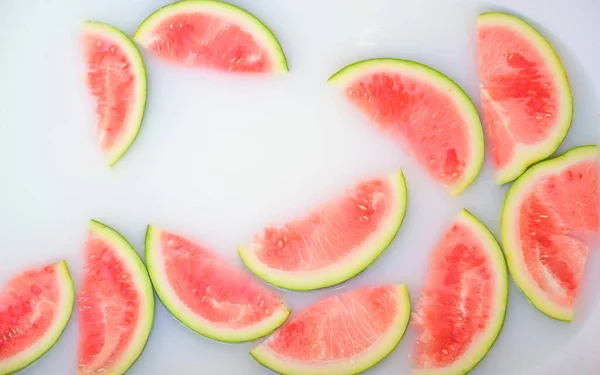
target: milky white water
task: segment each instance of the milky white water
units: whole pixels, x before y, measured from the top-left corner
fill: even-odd
[[[187,235],[210,246],[240,265],[234,248],[266,225],[292,218],[360,178],[405,169],[410,198],[406,219],[395,241],[370,269],[342,286],[310,294],[280,292],[293,309],[299,309],[339,289],[383,282],[407,283],[416,303],[430,252],[438,238],[463,206],[469,209],[497,235],[505,188],[494,187],[488,165],[472,187],[452,200],[387,139],[379,135],[325,83],[330,74],[358,59],[387,56],[415,59],[438,68],[461,84],[478,104],[474,25],[477,14],[500,6],[468,1],[317,1],[235,0],[271,26],[288,56],[291,74],[274,79],[245,78],[174,68],[145,55],[149,79],[149,95],[143,129],[129,153],[110,171],[104,167],[95,143],[93,109],[84,88],[78,37],[84,18],[112,23],[131,35],[143,18],[166,1],[118,0],[88,1],[62,0],[1,3],[0,16],[0,283],[25,267],[67,259],[78,287],[82,264],[81,254],[88,218],[94,217],[119,230],[141,253],[146,224],[152,223]],[[595,338],[600,332],[600,311],[595,287],[600,281],[600,255],[593,251],[575,320],[571,325],[554,321],[532,308],[511,282],[508,314],[502,334],[486,359],[473,371],[474,375],[536,374],[600,374]],[[519,11],[543,25],[564,61],[574,90],[576,111],[573,129],[561,149],[600,141],[599,99],[600,74],[591,67],[600,66],[597,18],[600,14],[600,4],[593,0],[568,2],[536,0],[524,4],[506,0],[505,6]],[[247,354],[252,344],[230,345],[210,341],[190,331],[171,318],[163,306],[157,302],[155,327],[146,349],[129,374],[269,374]],[[75,314],[64,336],[46,357],[23,374],[72,374],[76,372],[77,319]],[[389,358],[368,373],[373,374],[407,374],[414,335],[411,331]]]

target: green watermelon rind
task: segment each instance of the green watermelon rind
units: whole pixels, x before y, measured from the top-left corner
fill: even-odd
[[[395,322],[384,336],[379,339],[377,343],[372,346],[364,353],[360,356],[356,358],[333,361],[328,364],[324,361],[321,361],[317,364],[306,364],[299,360],[291,359],[287,360],[272,352],[264,343],[250,351],[251,356],[258,362],[265,367],[282,374],[291,375],[321,374],[334,375],[338,375],[357,374],[365,371],[375,366],[389,356],[401,341],[406,331],[410,317],[410,312],[411,306],[409,293],[406,284],[397,285],[397,291],[399,311]]]
[[[501,222],[501,233],[504,250],[511,275],[517,286],[531,303],[540,311],[550,317],[562,321],[571,321],[573,317],[573,310],[564,308],[549,300],[537,286],[534,280],[530,278],[523,261],[519,258],[520,248],[517,242],[518,236],[518,215],[521,199],[540,178],[549,174],[556,174],[574,164],[588,159],[597,161],[600,156],[600,149],[594,145],[587,145],[574,148],[557,157],[537,163],[530,168],[513,183],[506,196],[503,208]]]
[[[573,108],[573,100],[570,85],[566,72],[558,55],[549,41],[532,26],[524,20],[513,15],[499,12],[482,13],[478,19],[478,25],[487,24],[495,24],[510,27],[529,40],[538,48],[553,73],[561,94],[559,99],[562,104],[562,118],[557,122],[556,129],[549,138],[542,143],[531,147],[518,150],[519,155],[513,158],[513,165],[504,168],[496,174],[495,179],[498,184],[504,184],[514,180],[526,171],[529,166],[550,156],[558,149],[569,131],[572,122]]]
[[[159,240],[160,230],[150,224],[147,229],[145,244],[146,262],[151,279],[158,296],[164,305],[175,318],[185,326],[203,336],[217,341],[235,343],[251,341],[267,335],[274,331],[277,328],[288,318],[290,311],[287,307],[283,305],[267,319],[259,323],[247,328],[237,328],[219,327],[197,315],[181,302],[174,291],[170,288],[169,283],[160,266],[161,262],[159,251],[160,247],[156,242]]]
[[[229,17],[238,24],[246,26],[248,31],[261,42],[271,54],[277,72],[288,72],[288,63],[282,48],[278,40],[272,31],[261,21],[257,17],[243,9],[231,4],[220,1],[212,0],[187,0],[173,3],[160,8],[147,17],[140,25],[134,34],[133,40],[142,46],[146,45],[145,41],[151,34],[156,25],[169,16],[188,11],[202,11],[211,12],[223,17]]]
[[[496,306],[494,313],[483,336],[478,338],[460,358],[450,366],[444,368],[415,370],[414,375],[465,375],[475,368],[484,358],[488,353],[496,341],[504,325],[508,302],[508,272],[505,259],[502,250],[494,236],[484,224],[466,209],[463,209],[459,215],[457,220],[470,227],[483,242],[483,248],[488,251],[493,265],[494,273],[498,279],[498,289],[495,296]]]
[[[469,131],[470,159],[461,179],[452,185],[445,187],[451,196],[456,196],[466,189],[478,176],[484,161],[484,136],[481,121],[476,107],[466,92],[455,82],[447,76],[435,69],[418,62],[394,58],[374,58],[353,63],[343,68],[329,78],[328,82],[338,87],[343,87],[343,85],[352,81],[355,77],[372,72],[382,71],[418,74],[420,78],[426,79],[431,84],[448,92],[448,96],[452,98],[463,112],[462,114]]]
[[[89,227],[90,232],[112,246],[112,247],[126,266],[126,268],[131,274],[131,279],[135,280],[139,294],[142,299],[142,312],[139,316],[139,327],[136,334],[130,343],[127,352],[117,361],[111,365],[109,369],[104,369],[107,373],[114,374],[123,374],[133,365],[143,352],[153,326],[154,318],[154,296],[151,282],[145,266],[136,250],[133,247],[122,235],[112,228],[96,220],[91,219]]]
[[[119,147],[115,147],[109,152],[107,164],[110,169],[120,160],[131,147],[136,139],[141,127],[145,111],[147,95],[147,77],[145,65],[139,51],[133,42],[128,36],[118,29],[110,25],[98,22],[90,21],[84,21],[84,31],[97,34],[109,39],[119,45],[127,55],[133,71],[137,76],[135,93],[138,100],[133,107],[134,111],[125,127],[127,131],[121,138]]]
[[[363,242],[367,244],[360,249],[355,250],[354,255],[349,261],[333,264],[319,271],[295,274],[270,268],[260,261],[252,249],[252,245],[238,247],[238,254],[247,268],[260,278],[269,283],[280,288],[296,291],[306,291],[324,288],[339,284],[350,279],[367,269],[386,249],[391,243],[402,225],[407,207],[408,193],[403,172],[399,171],[389,176],[388,180],[393,188],[395,203],[395,210],[390,211],[378,231],[368,239]]]
[[[61,307],[57,318],[47,333],[30,348],[11,358],[10,362],[0,360],[0,375],[8,375],[22,370],[31,365],[43,357],[46,353],[52,349],[62,335],[70,319],[73,310],[75,294],[74,289],[74,285],[67,265],[65,260],[55,264],[58,278],[58,282],[61,287],[62,302],[60,303]]]

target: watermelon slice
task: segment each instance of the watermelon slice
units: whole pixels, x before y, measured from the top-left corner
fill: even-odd
[[[506,197],[502,217],[502,240],[509,268],[516,283],[526,296],[540,311],[556,319],[568,321],[572,320],[574,307],[590,245],[597,244],[597,237],[600,230],[598,207],[598,164],[599,150],[596,145],[575,148],[556,158],[536,164],[515,181]]]
[[[507,307],[508,289],[506,264],[501,250],[493,236],[484,225],[467,211],[463,210],[451,227],[444,235],[437,245],[431,257],[429,269],[414,318],[415,325],[419,333],[413,358],[413,366],[416,373],[430,375],[466,374],[482,360],[494,343],[502,328]]]
[[[291,375],[343,375],[360,373],[375,365],[391,353],[403,337],[410,315],[410,300],[406,285],[383,285],[374,287],[365,287],[327,298],[311,306],[292,318],[259,346],[252,350],[251,354],[259,363],[279,373]]]
[[[434,69],[415,62],[389,58],[380,58],[357,62],[342,69],[329,78],[329,82],[342,90],[347,100],[369,118],[379,129],[405,144],[407,149],[434,180],[444,185],[451,195],[457,195],[473,182],[482,167],[484,153],[483,134],[477,111],[472,102],[463,90],[450,79]]]
[[[309,290],[331,286],[345,281],[366,269],[387,247],[394,238],[402,223],[406,207],[407,193],[404,177],[401,171],[394,174],[380,178],[361,181],[342,195],[322,204],[303,218],[291,221],[280,227],[268,227],[249,244],[238,248],[238,252],[246,266],[262,279],[279,287],[292,290]]]
[[[69,320],[72,312],[74,301],[74,286],[66,263],[63,261],[56,264],[37,269],[27,270],[9,280],[0,294],[0,375],[7,375],[25,368],[40,358],[53,347],[61,335]]]
[[[570,87],[566,74],[558,57],[550,43],[528,23],[514,16],[502,13],[486,13],[479,16],[478,23],[478,60],[484,125],[498,184],[506,183],[513,180],[523,173],[528,166],[551,155],[561,143],[570,128],[573,106]]]
[[[151,284],[146,270],[136,251],[132,247],[118,232],[99,222],[92,220],[90,224],[84,252],[85,260],[85,271],[82,282],[82,286],[78,299],[78,307],[80,320],[79,365],[79,375],[106,374],[122,374],[132,365],[142,352],[152,328],[154,313],[154,297]]]
[[[146,256],[149,272],[158,295],[170,312],[183,324],[200,334],[213,339],[226,342],[239,342],[253,340],[268,334],[281,325],[286,319],[290,312],[279,297],[259,284],[241,270],[228,264],[211,251],[192,242],[178,235],[149,226],[146,238]]]
[[[279,42],[270,30],[258,19],[244,10],[225,2],[209,0],[189,0],[174,3],[161,8],[153,13],[140,25],[133,38],[137,43],[146,48],[154,55],[168,62],[191,67],[200,67],[223,71],[243,73],[271,73],[288,71],[287,62]]]
[[[96,22],[85,21],[82,38],[83,50],[87,67],[87,85],[96,102],[96,111],[98,119],[97,132],[101,149],[106,156],[110,168],[123,156],[133,143],[140,129],[145,108],[147,92],[146,72],[143,61],[139,52],[131,40],[119,30],[109,25]]]

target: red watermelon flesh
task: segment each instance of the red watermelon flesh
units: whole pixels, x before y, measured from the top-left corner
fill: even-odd
[[[208,14],[196,13],[189,13],[169,17],[161,21],[154,29],[153,41],[146,47],[156,55],[168,61],[195,67],[209,67],[223,71],[246,72],[268,72],[273,70],[274,66],[271,54],[261,45],[257,42],[253,36],[238,26],[225,19]]]
[[[523,200],[519,216],[519,236],[525,265],[539,287],[548,296],[559,305],[570,307],[574,305],[588,253],[589,245],[597,244],[597,235],[600,229],[598,210],[598,176],[597,163],[593,161],[585,161],[574,165],[558,173],[545,176],[537,182],[530,192]],[[546,272],[550,273],[551,278],[547,277]]]
[[[231,328],[243,328],[259,323],[283,308],[282,300],[276,295],[254,281],[251,277],[241,270],[230,265],[211,251],[173,233],[160,231],[160,244],[167,280],[180,301],[196,314],[209,322]]]
[[[136,80],[145,79],[132,65],[131,54],[124,50],[122,44],[103,35],[93,32],[86,32],[82,38],[87,68],[87,84],[96,101],[96,113],[98,117],[97,132],[100,142],[101,149],[106,152],[112,151],[114,146],[119,145],[126,133],[129,122],[136,120],[138,110],[134,103],[139,103],[146,99],[137,97],[136,88],[139,84]]]
[[[460,179],[466,166],[464,162],[470,159],[470,144],[469,127],[456,102],[444,91],[418,77],[391,72],[380,72],[357,77],[345,87],[346,96],[349,101],[366,113],[376,126],[409,146],[408,148],[420,164],[426,167],[432,177],[444,184],[449,185]]]
[[[0,296],[0,364],[6,359],[14,356],[33,345],[43,338],[51,327],[60,313],[61,287],[56,265],[25,271],[9,280]]]
[[[486,13],[479,16],[478,25],[478,65],[484,127],[493,165],[496,170],[496,179],[500,184],[512,181],[524,172],[528,166],[546,158],[554,152],[567,134],[571,123],[573,104],[569,83],[561,62],[551,44],[532,26],[520,18],[504,13]]]
[[[490,324],[496,302],[495,297],[497,290],[497,277],[494,271],[494,266],[487,251],[485,251],[481,239],[470,226],[458,220],[445,234],[432,254],[430,266],[423,291],[413,321],[420,331],[413,360],[415,369],[440,368],[451,366],[459,359],[475,344]]]
[[[369,349],[384,334],[390,329],[399,314],[397,286],[381,286],[357,289],[340,295],[327,298],[311,306],[288,321],[265,342],[266,346],[280,357],[288,358],[295,361],[309,361],[313,362],[346,360],[358,356]]]
[[[80,337],[79,362],[80,374],[95,374],[104,369],[109,369],[116,365],[129,348],[135,335],[137,322],[146,318],[142,314],[142,297],[133,280],[134,276],[118,253],[114,246],[103,238],[90,233],[85,245],[84,256],[86,261],[84,274],[80,293],[78,297],[78,303],[80,318]]]
[[[482,100],[486,130],[494,136],[489,138],[493,160],[497,167],[502,167],[509,162],[514,152],[515,144],[534,144],[546,138],[556,126],[557,109],[556,99],[559,95],[554,80],[554,74],[547,65],[539,62],[544,60],[536,46],[515,30],[500,27],[482,26],[478,32],[479,54],[479,67],[484,94]]]
[[[359,249],[364,242],[379,230],[388,213],[394,211],[394,188],[387,179],[374,179],[360,182],[337,199],[327,202],[302,219],[292,221],[281,227],[267,227],[263,234],[255,238],[253,244],[257,250],[256,253],[261,262],[273,268],[285,271],[310,271],[317,270],[346,258],[353,249]]]
[[[287,63],[279,42],[268,28],[252,15],[241,9],[225,2],[198,0],[189,0],[168,5],[158,10],[148,17],[139,27],[133,38],[153,54],[166,61],[184,66],[209,68],[219,71],[246,73],[269,73],[287,70]]]

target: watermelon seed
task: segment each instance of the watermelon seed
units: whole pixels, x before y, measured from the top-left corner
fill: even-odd
[[[267,308],[266,307],[265,312],[268,316],[270,314],[270,310]]]
[[[264,304],[264,301],[261,300],[259,304],[259,308],[262,308]]]
[[[113,47],[111,47],[110,50],[110,52],[115,52],[115,48]]]
[[[121,279],[125,280],[126,278],[127,280],[128,276],[127,274],[123,274],[121,277]]]
[[[366,211],[368,209],[364,206],[359,204],[357,205],[360,210]]]
[[[549,216],[540,214],[539,217],[542,218],[546,218]]]
[[[170,24],[169,27],[170,28],[172,29],[173,28],[173,24]]]
[[[542,121],[538,121],[538,122],[540,125],[544,125],[546,124]]]
[[[546,113],[545,116],[549,118],[552,118],[554,116],[550,113]]]
[[[444,350],[443,348],[442,353],[447,355],[448,353],[448,352],[445,348]]]

